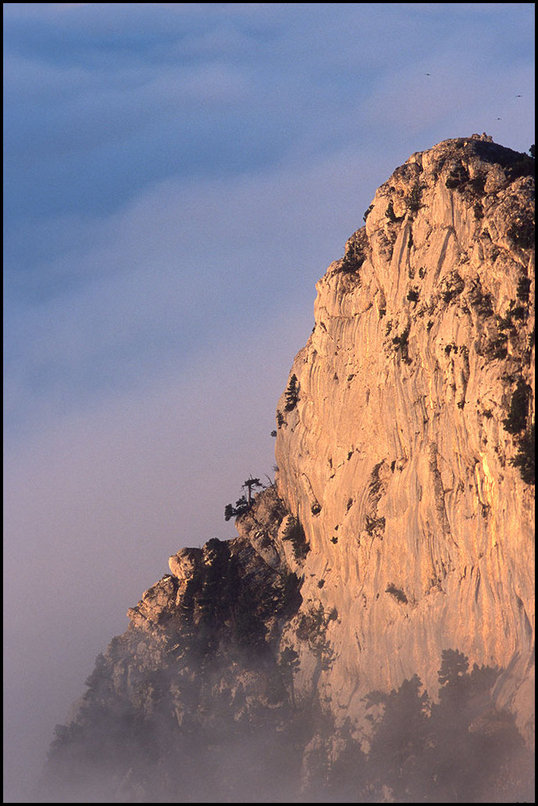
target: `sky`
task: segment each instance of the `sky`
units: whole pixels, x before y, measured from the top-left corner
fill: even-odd
[[[411,155],[445,139],[485,132],[507,147],[526,152],[534,141],[534,3],[316,4],[4,3],[4,802],[25,802],[58,723],[65,722],[72,703],[81,695],[97,654],[127,628],[126,610],[167,571],[168,557],[180,548],[235,536],[233,521],[224,522],[224,506],[240,498],[242,481],[252,475],[268,482],[274,475],[275,409],[295,356],[312,330],[315,284],[331,262],[343,256],[346,239],[358,228],[378,186]]]

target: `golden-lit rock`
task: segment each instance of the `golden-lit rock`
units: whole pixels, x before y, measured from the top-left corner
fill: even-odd
[[[196,572],[202,559],[202,553],[200,549],[192,548],[183,548],[169,558],[168,562],[171,573],[175,577],[181,582],[186,582],[192,578]]]
[[[533,168],[534,160],[498,146],[486,138],[448,140],[423,153],[414,154],[377,190],[363,227],[348,240],[344,258],[333,263],[317,285],[314,331],[289,370],[297,391],[291,408],[285,392],[278,402],[276,451],[278,492],[290,512],[300,520],[311,549],[304,564],[303,609],[318,603],[339,613],[327,632],[334,650],[333,664],[320,676],[319,689],[341,715],[360,710],[360,699],[368,689],[394,687],[417,671],[429,691],[435,692],[441,650],[456,647],[478,664],[498,665],[506,670],[497,690],[498,702],[516,709],[520,726],[530,735],[533,710],[532,657],[534,634],[534,489],[514,463],[534,422],[534,313]]]

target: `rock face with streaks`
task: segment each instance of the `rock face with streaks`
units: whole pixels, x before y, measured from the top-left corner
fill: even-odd
[[[58,728],[48,764],[45,789],[56,797],[128,800],[407,800],[522,798],[521,788],[501,789],[500,777],[476,793],[467,779],[461,792],[443,778],[442,747],[459,744],[467,756],[480,751],[503,771],[503,781],[526,777],[516,765],[507,776],[498,737],[533,739],[534,533],[534,159],[491,142],[491,138],[476,135],[446,141],[410,157],[378,190],[360,228],[347,242],[344,257],[332,263],[317,286],[314,331],[293,362],[287,386],[277,404],[276,480],[236,514],[238,537],[228,542],[212,539],[201,549],[182,549],[168,560],[171,573],[155,584],[129,612],[130,626],[99,658],[72,722]],[[442,728],[453,711],[467,715],[459,727],[447,738]],[[385,755],[402,723],[413,725],[390,757]]]
[[[326,696],[345,712],[370,688],[392,687],[418,670],[428,689],[433,690],[441,649],[456,646],[478,664],[497,664],[509,670],[498,686],[498,698],[517,709],[522,727],[532,715],[531,663],[534,644],[533,487],[513,462],[529,440],[534,416],[534,279],[533,202],[534,182],[514,153],[482,138],[446,140],[427,152],[414,154],[378,189],[363,226],[348,240],[344,258],[333,263],[317,286],[314,331],[291,369],[293,397],[282,396],[278,404],[277,490],[291,512],[299,518],[311,548],[304,569],[303,598],[339,612],[328,634],[336,656],[330,672],[319,680]]]

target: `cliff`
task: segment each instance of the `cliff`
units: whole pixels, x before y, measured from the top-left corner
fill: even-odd
[[[501,737],[511,749],[513,786],[505,790],[491,777],[489,795],[468,785],[460,795],[468,800],[527,793],[522,736],[529,745],[533,738],[534,566],[534,160],[476,135],[446,141],[410,157],[377,191],[360,228],[347,241],[344,257],[332,263],[317,285],[314,330],[291,366],[289,381],[277,405],[276,473],[274,482],[236,512],[237,537],[227,542],[212,539],[201,549],[182,549],[169,559],[171,573],[152,586],[129,612],[130,626],[100,657],[71,723],[58,728],[46,771],[49,790],[66,799],[91,791],[95,800],[238,800],[341,799],[450,798],[452,783],[441,784],[439,755],[446,739],[441,724],[457,703],[465,702],[464,742],[477,742],[504,765]],[[430,736],[381,780],[378,768],[393,769],[382,755],[391,741],[379,740],[396,703],[413,702],[414,736]],[[360,787],[351,770],[362,769]]]
[[[316,327],[291,368],[298,385],[297,404],[287,411],[285,395],[278,401],[282,419],[276,443],[278,493],[303,525],[310,547],[302,596],[338,610],[339,618],[329,633],[335,653],[334,666],[319,683],[333,702],[352,708],[365,688],[392,687],[418,669],[427,688],[432,688],[442,648],[457,647],[477,663],[496,664],[510,670],[499,684],[499,700],[517,709],[523,727],[531,714],[529,664],[532,660],[534,615],[533,516],[534,489],[513,464],[524,434],[534,420],[533,179],[517,175],[517,155],[488,141],[455,139],[410,157],[377,191],[363,227],[348,240],[344,259],[333,263],[317,286]]]

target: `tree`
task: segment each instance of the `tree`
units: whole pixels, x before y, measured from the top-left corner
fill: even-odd
[[[453,690],[458,687],[462,680],[467,674],[469,663],[467,656],[457,650],[442,650],[442,658],[441,667],[438,673],[438,679],[441,687],[445,687],[444,692]]]
[[[296,706],[295,702],[294,687],[293,679],[295,671],[298,670],[300,664],[298,654],[292,647],[286,646],[282,651],[280,656],[279,665],[284,683],[289,692],[291,705],[294,710]]]
[[[297,376],[293,373],[289,381],[285,394],[286,401],[285,410],[290,411],[296,406],[298,399],[298,394],[299,388]]]
[[[369,707],[383,705],[383,713],[376,719],[372,719],[374,726],[368,762],[370,781],[378,795],[382,795],[383,786],[389,786],[397,802],[411,802],[422,799],[421,795],[424,785],[424,751],[427,743],[428,733],[430,702],[427,692],[422,691],[422,681],[415,675],[410,679],[404,680],[400,688],[389,693],[373,692],[364,699]]]
[[[426,755],[427,767],[430,772],[430,790],[427,796],[434,802],[508,802],[525,801],[531,779],[529,760],[530,756],[516,727],[514,715],[497,707],[492,696],[493,687],[501,672],[500,668],[474,665],[470,673],[468,657],[455,649],[442,652],[442,661],[438,676],[441,686],[439,690],[439,702],[432,705],[431,712],[429,746]]]
[[[421,202],[422,192],[422,188],[420,184],[416,182],[411,189],[409,196],[407,200],[407,205],[408,209],[412,214],[417,213],[422,206]]]
[[[360,803],[371,802],[368,790],[368,763],[366,754],[362,750],[360,741],[353,734],[354,726],[348,716],[338,731],[339,744],[341,748],[337,756],[330,762],[326,791],[328,796],[326,802],[335,803]]]
[[[535,485],[535,424],[533,423],[530,428],[519,438],[518,450],[515,457],[510,462],[511,465],[519,468],[523,480],[528,484]]]
[[[257,487],[259,488],[263,486],[258,478],[253,478],[251,477],[243,483],[242,487],[248,489],[248,500],[247,502],[249,506],[252,504],[252,488]]]
[[[230,503],[225,506],[225,520],[228,521],[232,517],[240,515],[247,511],[250,507],[252,505],[248,503],[246,497],[241,495],[241,498],[237,500],[234,508]]]
[[[242,484],[242,488],[247,488],[248,492],[248,499],[243,494],[233,507],[230,503],[225,506],[224,516],[226,521],[230,520],[232,517],[240,515],[248,511],[252,505],[253,502],[252,489],[256,487],[262,488],[263,486],[259,478],[250,477]]]
[[[306,539],[304,529],[297,517],[290,515],[287,523],[282,535],[282,539],[291,541],[293,548],[295,559],[299,561],[303,560],[310,550],[310,546]]]

